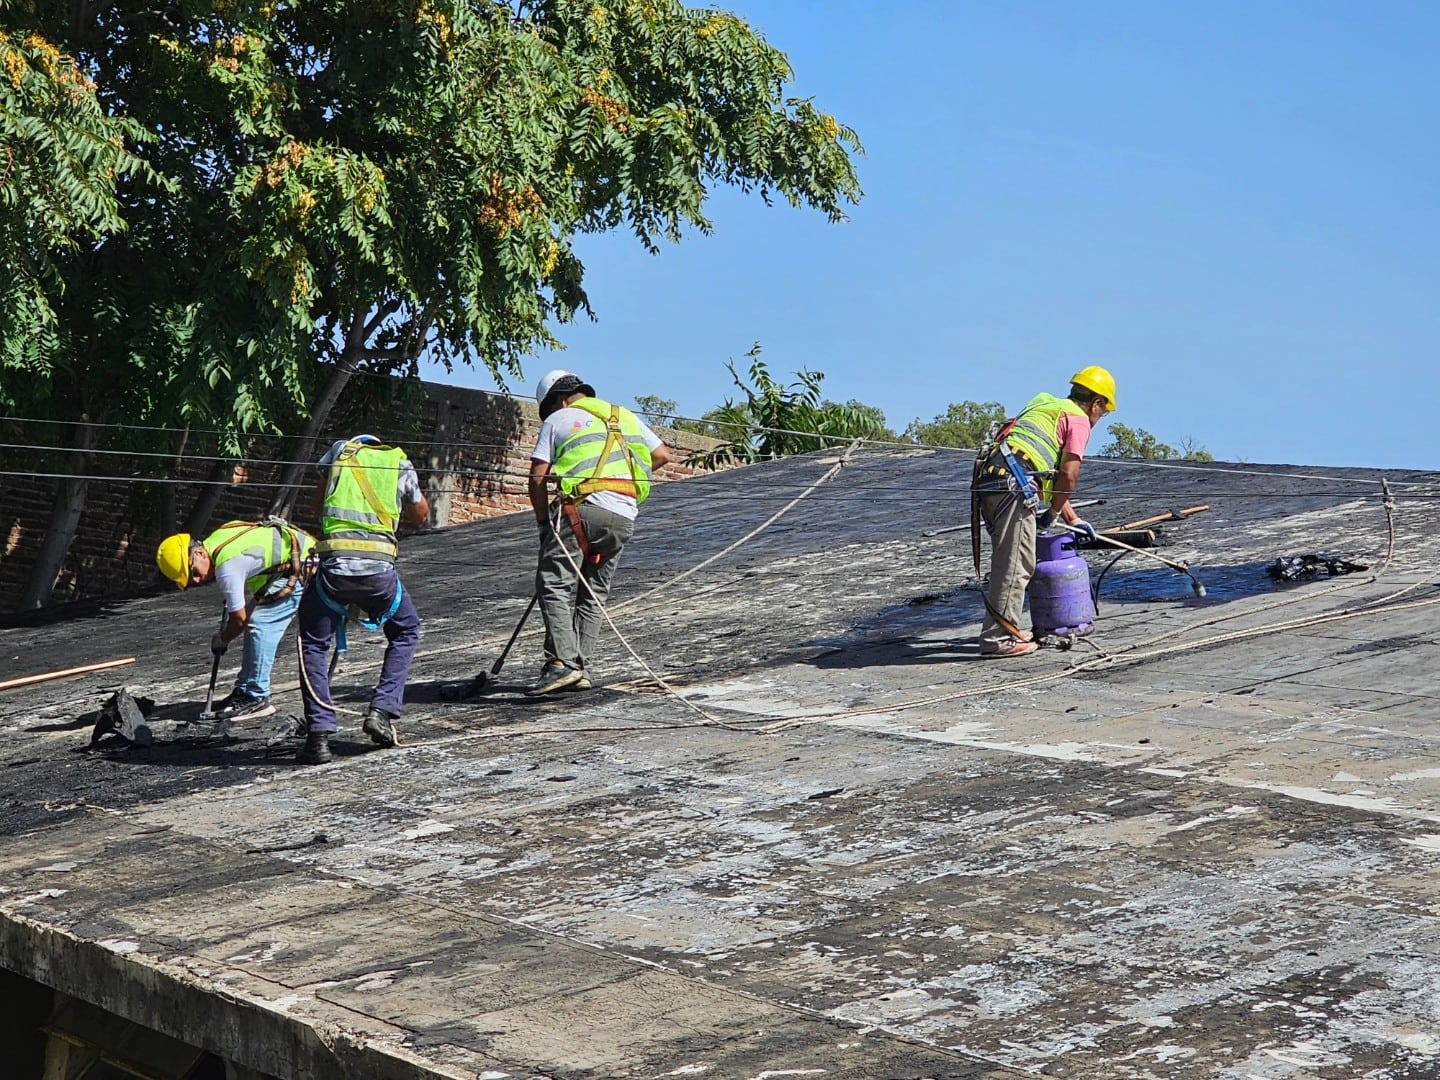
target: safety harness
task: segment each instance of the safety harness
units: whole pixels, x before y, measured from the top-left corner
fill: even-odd
[[[248,536],[257,529],[275,529],[283,534],[290,542],[290,563],[265,568],[270,573],[264,584],[257,589],[249,603],[248,608],[277,604],[290,597],[298,584],[303,584],[314,571],[314,560],[302,556],[302,533],[282,517],[270,516],[259,522],[232,521],[221,526],[219,530],[242,527],[245,531],[236,533],[222,542],[211,554],[212,562],[218,563],[220,554],[238,539]],[[270,591],[283,575],[287,575],[285,585],[275,592]]]
[[[323,587],[321,575],[316,575],[310,587],[317,597],[338,619],[335,637],[335,654],[340,657],[348,654],[347,622],[353,617],[365,630],[378,631],[395,616],[399,609],[404,596],[404,588],[397,574],[395,597],[388,609],[373,620],[358,606],[341,604],[328,594]]]
[[[993,529],[981,513],[982,496],[1004,492],[1006,496],[997,509],[997,516],[1007,510],[1013,500],[1020,499],[1031,514],[1038,510],[1040,500],[1033,473],[1025,468],[1006,440],[1017,423],[1018,418],[1010,418],[1002,424],[993,424],[975,458],[971,486],[971,536],[976,583],[981,583],[981,524],[993,534]],[[987,591],[982,588],[982,597],[988,614],[1012,637],[1023,641],[1023,633],[1000,613],[990,602]]]
[[[634,477],[638,466],[633,452],[621,426],[621,407],[611,404],[608,416],[598,409],[589,406],[589,400],[583,399],[571,406],[580,409],[601,420],[606,426],[606,437],[593,473],[575,485],[566,496],[576,503],[595,492],[610,491],[636,499],[637,503],[644,501]],[[617,448],[623,453],[629,477],[608,477],[600,475],[606,467],[611,455]]]
[[[643,496],[634,478],[640,466],[621,426],[621,407],[612,404],[607,415],[600,409],[589,407],[588,401],[583,400],[572,405],[603,421],[606,429],[606,438],[592,473],[568,489],[561,488],[559,499],[560,509],[569,524],[581,551],[581,565],[597,569],[610,555],[592,551],[579,506],[589,494],[608,490],[643,502]],[[624,457],[629,477],[601,476],[617,447]]]
[[[333,496],[343,477],[354,483],[373,518],[373,522],[355,521],[356,531],[389,534],[389,539],[375,540],[353,535],[348,530],[340,535],[328,535],[335,531],[327,525],[327,535],[318,542],[317,549],[321,554],[344,554],[369,555],[392,561],[398,556],[398,545],[393,539],[399,518],[381,498],[369,479],[367,467],[356,460],[362,451],[391,452],[394,448],[351,440],[344,445],[331,467],[333,477],[330,489]],[[331,506],[328,496],[326,504],[321,515],[344,513],[341,508]]]

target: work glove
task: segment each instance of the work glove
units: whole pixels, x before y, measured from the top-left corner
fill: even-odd
[[[1043,531],[1049,528],[1053,523],[1055,519],[1055,510],[1048,508],[1037,515],[1036,524],[1038,530]]]
[[[1094,527],[1089,523],[1082,519],[1077,519],[1069,526],[1073,531],[1089,541],[1094,542],[1097,538],[1097,533]]]
[[[222,637],[221,633],[217,632],[211,637],[210,646],[213,655],[218,657],[224,654],[228,648],[228,644]]]

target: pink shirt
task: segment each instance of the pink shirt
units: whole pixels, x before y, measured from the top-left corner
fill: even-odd
[[[1067,453],[1082,459],[1090,437],[1092,428],[1087,417],[1062,413],[1058,419],[1057,433],[1062,455]]]

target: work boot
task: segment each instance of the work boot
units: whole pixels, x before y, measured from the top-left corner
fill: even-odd
[[[587,691],[593,688],[593,683],[586,673],[582,670],[578,679],[573,683],[569,689],[573,691]]]
[[[328,763],[333,759],[329,746],[329,737],[328,733],[310,732],[306,737],[305,743],[296,753],[296,762],[303,765],[316,765]]]
[[[372,706],[367,710],[363,724],[363,730],[376,745],[387,748],[396,746],[398,742],[398,733],[394,724],[394,719],[384,712]]]
[[[230,695],[228,708],[220,714],[221,718],[232,721],[260,719],[274,714],[277,710],[268,697],[256,697],[240,691],[235,691]]]
[[[546,664],[537,682],[526,692],[528,696],[542,696],[572,687],[585,677],[583,671],[569,666],[559,661],[551,661]]]

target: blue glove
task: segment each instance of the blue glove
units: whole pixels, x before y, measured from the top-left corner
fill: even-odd
[[[1038,530],[1043,531],[1049,528],[1053,523],[1055,519],[1055,510],[1048,508],[1037,515],[1036,524]]]
[[[1082,536],[1087,540],[1093,542],[1097,540],[1097,533],[1094,527],[1089,523],[1081,519],[1078,519],[1070,525],[1070,528]]]

